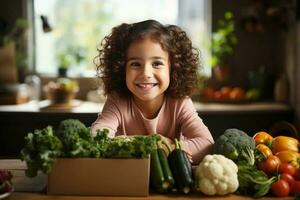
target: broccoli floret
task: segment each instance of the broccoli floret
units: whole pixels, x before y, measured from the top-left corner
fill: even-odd
[[[83,123],[76,119],[66,119],[68,120],[63,120],[59,125],[56,133],[58,138],[62,141],[65,154],[67,154],[63,156],[68,157],[89,157],[92,153],[93,155],[97,155],[97,150],[95,146],[93,144],[93,138],[91,133],[90,128],[86,127]]]
[[[92,137],[89,133],[88,129],[83,123],[76,119],[68,119],[60,122],[60,123],[57,130],[57,136],[64,139],[67,137],[74,135],[78,135],[82,138],[88,140],[90,140]]]
[[[236,162],[241,162],[245,161],[251,165],[253,165],[255,161],[254,156],[255,142],[253,138],[249,136],[244,132],[240,130],[232,128],[233,129],[228,129],[215,141],[213,152],[216,154],[221,154],[232,160]]]

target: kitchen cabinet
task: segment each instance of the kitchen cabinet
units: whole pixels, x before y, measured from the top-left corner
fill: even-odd
[[[36,104],[32,102],[18,105],[0,106],[0,120],[1,124],[0,129],[0,157],[10,157],[14,158],[19,156],[20,149],[23,147],[24,141],[24,137],[27,133],[39,128],[43,128],[49,125],[56,127],[60,121],[70,118],[75,118],[80,120],[88,126],[89,126],[96,120],[98,112],[102,110],[103,104],[99,103],[87,102],[77,100],[73,108],[66,108],[60,107],[54,108],[48,107],[47,101],[43,101]],[[285,104],[273,103],[253,103],[236,105],[230,104],[218,104],[193,102],[199,115],[207,126],[215,139],[228,128],[237,128],[242,130],[251,135],[261,130],[268,130],[275,122],[282,121],[287,121],[292,122],[293,118],[293,109],[289,106]]]

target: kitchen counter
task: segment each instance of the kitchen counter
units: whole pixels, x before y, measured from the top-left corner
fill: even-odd
[[[50,106],[48,100],[37,102],[32,101],[27,103],[16,105],[0,105],[0,112],[57,112],[62,112],[67,113],[65,112],[78,113],[97,113],[103,109],[103,103],[96,103],[88,101],[74,100],[70,106]],[[194,102],[194,106],[199,113],[234,113],[239,112],[237,113],[254,112],[283,112],[292,110],[290,106],[286,104],[273,102],[258,102],[238,104],[212,103]]]
[[[97,103],[86,101],[77,100],[73,100],[71,104],[67,106],[66,105],[58,106],[60,105],[54,106],[50,105],[48,100],[44,100],[39,102],[31,101],[27,103],[15,105],[0,105],[0,112],[29,112],[33,113],[42,112],[63,113],[97,113],[102,110],[103,106],[103,103]]]
[[[145,199],[152,200],[161,200],[174,199],[178,200],[195,199],[212,200],[216,199],[230,200],[248,200],[253,199],[253,198],[242,196],[233,195],[221,196],[215,196],[211,197],[203,196],[198,194],[184,195],[165,195],[151,194],[150,196],[146,197],[108,197],[100,196],[102,197],[90,196],[52,196],[43,194],[33,193],[26,193],[16,192],[11,195],[11,196],[6,199],[9,200],[61,200],[113,200],[147,200]],[[258,198],[261,200],[275,199],[286,200],[291,200],[295,198],[291,197],[279,198],[271,197]]]
[[[291,111],[292,109],[289,105],[281,103],[271,102],[257,102],[238,104],[214,103],[210,103],[194,102],[194,107],[195,105],[196,110],[202,113],[235,113],[239,113],[264,112],[278,112]]]

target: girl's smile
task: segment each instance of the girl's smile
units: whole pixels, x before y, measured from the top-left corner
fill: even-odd
[[[135,84],[143,91],[148,92],[149,91],[154,87],[158,85],[158,83],[137,83],[139,84]]]
[[[164,93],[167,89],[170,83],[170,65],[169,56],[168,52],[162,49],[160,43],[154,41],[149,38],[144,38],[135,42],[130,45],[127,51],[126,74],[126,83],[128,88],[132,93],[134,97],[136,104],[140,107],[151,107],[154,111],[159,109],[163,102]]]

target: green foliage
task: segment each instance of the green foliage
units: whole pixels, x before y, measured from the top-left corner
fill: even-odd
[[[83,123],[76,119],[66,119],[68,120],[63,120],[59,125],[56,134],[57,136],[61,141],[63,145],[63,156],[66,157],[91,157],[91,155],[96,155],[94,156],[99,157],[97,151],[97,150],[93,143],[93,139],[91,133],[90,128],[87,128]]]
[[[156,141],[160,139],[160,137],[156,135],[142,136],[141,135],[132,137],[121,137],[109,138],[104,136],[100,136],[104,133],[103,132],[99,132],[101,133],[98,133],[98,138],[102,138],[101,140],[97,140],[98,146],[101,147],[102,151],[101,153],[102,157],[109,158],[147,158],[151,152],[152,150],[156,148]],[[103,142],[103,138],[104,140],[106,142]]]
[[[214,145],[213,153],[217,154],[221,154],[230,159],[236,162],[240,162],[245,161],[251,165],[253,165],[255,161],[254,155],[255,143],[254,139],[246,134],[246,133],[240,130],[232,128],[233,129],[227,129],[222,135],[218,137]]]
[[[238,173],[239,187],[237,191],[236,192],[237,194],[242,195],[253,196],[254,198],[258,198],[266,195],[269,191],[273,182],[276,180],[276,177],[267,178],[269,177],[262,171],[257,169],[255,165],[250,165],[247,163],[243,162],[238,165]]]
[[[51,171],[53,162],[58,158],[77,158],[81,157],[100,158],[147,158],[156,147],[156,142],[161,138],[157,135],[125,137],[118,137],[112,138],[108,137],[108,129],[99,130],[94,138],[90,128],[85,126],[83,123],[76,119],[67,119],[60,123],[57,130],[54,132],[51,126],[41,130],[35,130],[34,133],[29,133],[25,138],[25,145],[21,152],[21,157],[27,164],[28,168],[26,171],[26,176],[33,177],[37,175],[38,171],[42,171],[44,173],[48,173]]]
[[[210,47],[212,55],[210,62],[210,63],[213,67],[217,65],[222,64],[224,61],[225,56],[228,55],[232,54],[234,46],[237,44],[237,38],[235,34],[235,31],[234,16],[232,12],[227,11],[224,15],[224,18],[219,20],[218,23],[218,27],[216,31],[212,33],[212,38]]]
[[[27,20],[23,18],[18,18],[20,19],[17,19],[13,27],[5,32],[0,34],[0,45],[9,45],[10,43],[14,43],[16,52],[15,54],[16,64],[17,67],[22,67],[26,68],[28,63],[27,62],[26,48],[26,44],[24,36],[25,31],[29,28],[29,24]]]
[[[8,44],[11,42],[20,43],[21,38],[24,32],[24,31],[28,29],[29,25],[27,20],[22,18],[18,18],[20,19],[17,19],[15,24],[10,30],[5,33],[1,42],[1,43]]]
[[[69,69],[71,66],[76,66],[80,64],[81,62],[85,61],[86,53],[85,49],[81,47],[77,47],[71,46],[73,47],[69,47],[62,50],[57,54],[57,59],[59,68]]]
[[[61,141],[54,135],[52,127],[50,125],[44,129],[40,130],[36,130],[32,133],[28,133],[28,134],[25,138],[25,145],[21,152],[21,157],[27,164],[28,168],[26,171],[26,175],[29,177],[33,177],[37,175],[38,169],[45,173],[49,173],[51,171],[54,160],[61,155],[62,145]]]

